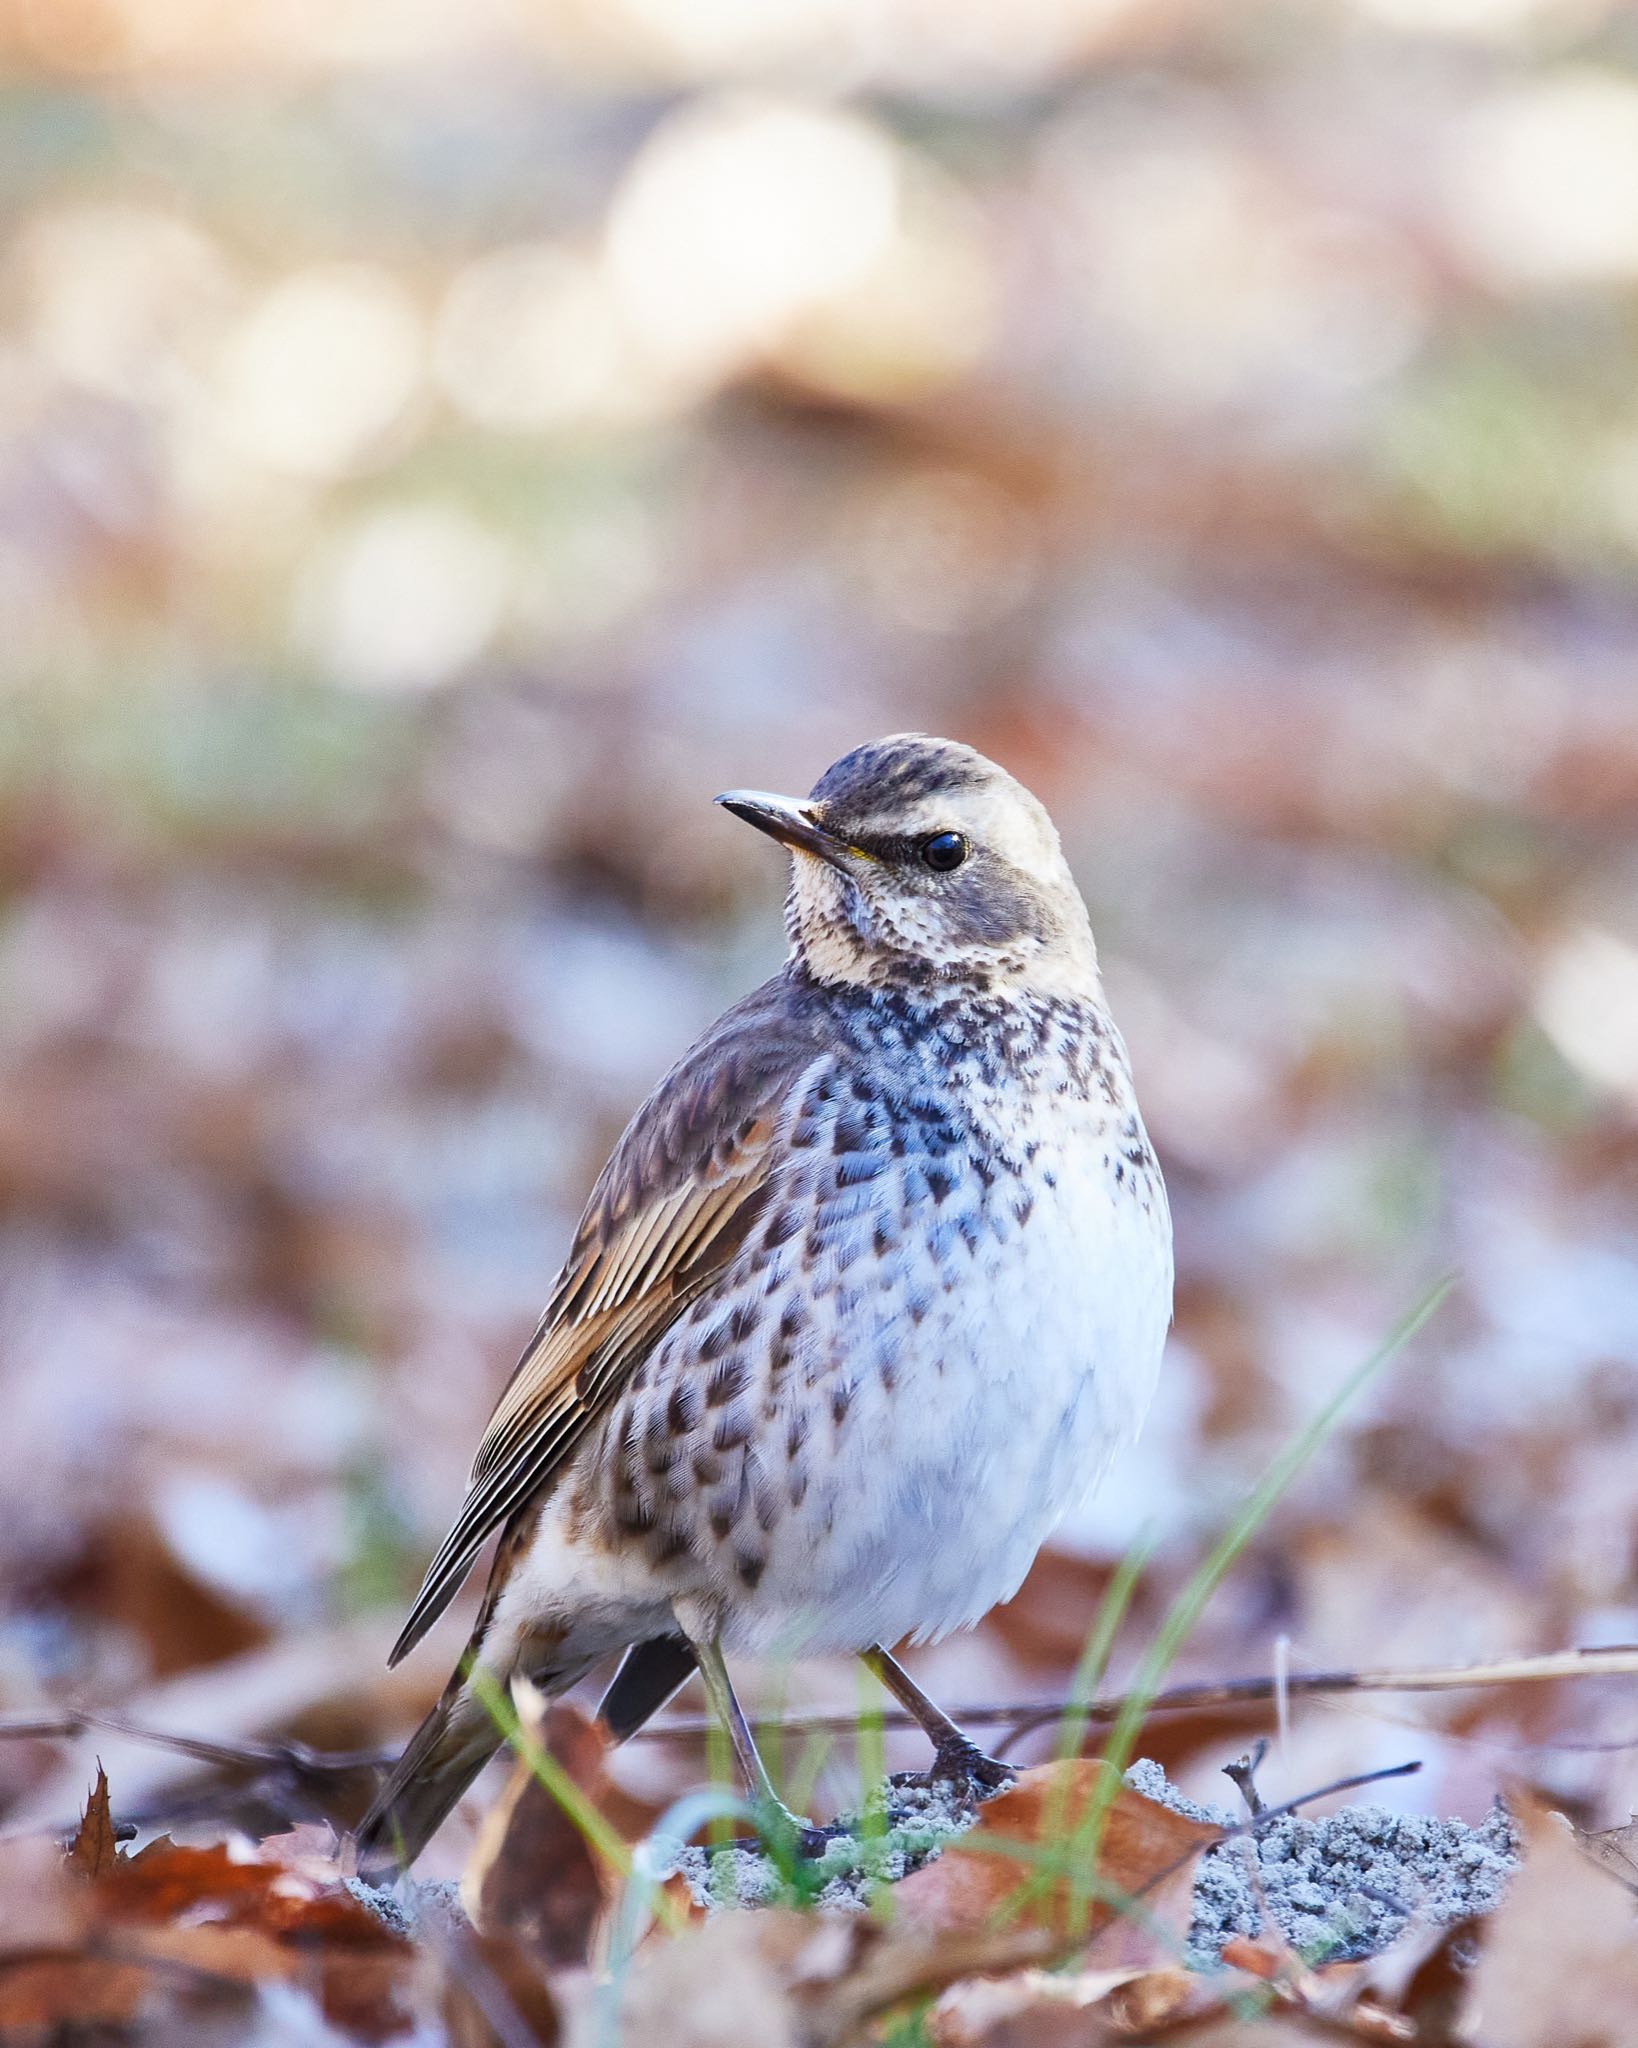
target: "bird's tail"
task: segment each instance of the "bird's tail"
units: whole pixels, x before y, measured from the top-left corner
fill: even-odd
[[[359,1874],[372,1882],[385,1882],[410,1867],[506,1736],[493,1711],[493,1690],[504,1689],[509,1672],[497,1672],[485,1659],[482,1666],[489,1682],[480,1696],[466,1674],[478,1656],[484,1633],[481,1623],[462,1663],[403,1751],[356,1831]],[[584,1658],[553,1663],[523,1665],[531,1684],[548,1699],[569,1690],[590,1668],[590,1660]]]
[[[412,1864],[504,1738],[493,1716],[472,1691],[458,1671],[410,1740],[356,1831],[360,1875],[373,1882],[387,1881]]]

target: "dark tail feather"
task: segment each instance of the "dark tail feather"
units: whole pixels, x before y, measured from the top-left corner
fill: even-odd
[[[681,1636],[656,1637],[634,1644],[628,1651],[602,1699],[598,1712],[616,1743],[625,1741],[664,1705],[697,1668],[693,1647]]]
[[[358,1828],[356,1836],[360,1874],[372,1882],[387,1881],[412,1864],[503,1739],[490,1713],[471,1695],[458,1673],[411,1739]]]

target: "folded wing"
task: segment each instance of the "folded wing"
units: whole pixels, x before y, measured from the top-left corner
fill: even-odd
[[[636,1363],[684,1308],[710,1288],[756,1223],[766,1202],[771,1172],[796,1107],[830,1061],[820,1048],[817,1018],[781,975],[728,1012],[654,1090],[632,1119],[596,1184],[550,1302],[487,1426],[460,1513],[431,1564],[389,1661],[395,1664],[414,1646],[452,1600],[486,1538],[550,1485],[594,1421],[603,1414]]]

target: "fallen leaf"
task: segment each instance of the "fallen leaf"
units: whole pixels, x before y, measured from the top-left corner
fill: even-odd
[[[1093,2014],[1103,2013],[1118,2034],[1142,2034],[1178,2019],[1205,1988],[1197,1974],[1175,1965],[1124,1974],[1124,1981],[1110,1986],[1101,1999],[1093,2003]]]
[[[107,1876],[100,1908],[106,1917],[162,1924],[187,1913],[197,1915],[208,1909],[216,1919],[226,1919],[234,1908],[260,1901],[268,1889],[273,1869],[249,1857],[236,1858],[224,1844],[197,1847],[180,1845],[163,1835],[133,1856],[124,1857]]]
[[[416,2024],[411,1992],[417,1976],[418,1959],[409,1944],[397,1943],[371,1951],[326,1945],[317,1955],[317,1999],[326,2022],[350,2038],[369,2043],[383,2042],[410,2031]]]
[[[814,1930],[814,1918],[779,1909],[722,1914],[670,1941],[647,1944],[628,1973],[622,1996],[618,2037],[624,2048],[723,2048],[723,2043],[742,2042],[761,2048],[800,2048],[806,2035],[790,1991],[791,1965]]]
[[[1227,2017],[1198,2024],[1188,2022],[1180,2038],[1186,2040],[1187,2048],[1337,2048],[1338,2041],[1350,2038],[1349,2032],[1330,2019],[1311,2021],[1291,2007],[1278,2007],[1257,2019],[1245,2020]]]
[[[74,1949],[94,1911],[91,1891],[54,1837],[37,1835],[0,1838],[0,1958],[36,1951]]]
[[[1028,2041],[1030,2048],[1087,2048],[1102,2038],[1137,2035],[1176,2018],[1202,1990],[1202,1979],[1184,1969],[1167,1967],[1153,1970],[1131,1968],[1067,1973],[1025,1968],[1004,1976],[970,1977],[950,1986],[927,2015],[926,2030],[934,2048],[1008,2048],[1008,2043]]]
[[[681,1872],[675,1872],[659,1886],[660,1907],[668,1922],[677,1927],[703,1924],[708,1917],[707,1909],[698,1902],[691,1886]]]
[[[1406,1980],[1397,2000],[1390,2000],[1416,2029],[1415,2038],[1437,2048],[1457,2039],[1456,2029],[1467,2000],[1488,1922],[1468,1919],[1446,1928],[1424,1930],[1426,1947]]]
[[[897,1921],[929,1931],[975,1933],[1000,1923],[1043,1930],[1071,1941],[1090,1937],[1109,1927],[1117,1915],[1110,1893],[1142,1899],[1147,1915],[1155,1912],[1157,1891],[1171,1891],[1201,1851],[1223,1838],[1220,1826],[1189,1819],[1121,1785],[1104,1816],[1096,1866],[1075,1873],[1082,1897],[1066,1874],[1024,1896],[1033,1872],[1026,1852],[1070,1842],[1088,1814],[1103,1769],[1098,1762],[1074,1760],[1024,1772],[1009,1789],[985,1804],[975,1827],[894,1890]],[[1154,1963],[1152,1940],[1137,1961]]]
[[[345,1845],[333,1826],[325,1822],[301,1822],[284,1832],[262,1837],[257,1848],[260,1860],[275,1861],[287,1869],[319,1882],[335,1882],[343,1873],[342,1855],[351,1853],[352,1845],[349,1840]]]
[[[1630,1891],[1583,1853],[1567,1820],[1533,1802],[1512,1800],[1524,1846],[1524,1860],[1487,1927],[1484,1949],[1470,1981],[1463,2038],[1482,2039],[1488,2048],[1621,2048],[1638,2040],[1638,1950]]]
[[[119,1856],[111,1815],[108,1781],[104,1769],[99,1761],[95,1784],[89,1796],[68,1853],[69,1863],[91,1881],[99,1880],[114,1868]]]
[[[462,1902],[473,1925],[483,1934],[511,1933],[548,1963],[560,1965],[583,1962],[613,1894],[615,1874],[522,1755],[515,1758],[504,1792],[486,1814],[462,1880]],[[529,1712],[528,1695],[522,1694],[526,1729],[595,1809],[608,1789],[603,1765],[610,1743],[602,1727],[571,1706],[557,1703],[536,1717]]]
[[[337,1880],[307,1873],[273,1858],[235,1855],[227,1845],[190,1846],[162,1837],[133,1857],[123,1857],[98,1888],[98,1910],[108,1926],[165,1926],[182,1920],[192,1927],[249,1928],[275,1941],[361,1950],[400,1950],[407,1945]]]
[[[1236,1935],[1223,1942],[1219,1957],[1223,1963],[1265,1982],[1276,1982],[1286,1973],[1291,1957],[1290,1949],[1249,1937]]]
[[[536,1958],[511,1935],[485,1936],[469,1930],[454,1938],[443,1957],[444,1977],[442,2016],[450,2048],[491,2048],[523,2042],[549,2048],[560,2039],[564,2028],[554,1992]]]
[[[697,2041],[801,2042],[812,2048],[872,2038],[887,2013],[965,1979],[1014,1973],[1050,1963],[1076,1941],[1109,1927],[1116,1914],[1106,1897],[1088,1901],[1086,1913],[1071,1918],[1070,1885],[1060,1876],[1023,1911],[1005,1913],[1031,1870],[1017,1850],[1066,1839],[1085,1818],[1101,1771],[1096,1764],[1076,1762],[1026,1772],[1007,1792],[986,1803],[978,1827],[947,1847],[940,1858],[894,1888],[891,1924],[863,1916],[779,1911],[720,1915],[672,1939],[650,1941],[627,1983],[624,2039],[673,2047]],[[1182,1892],[1193,1856],[1223,1836],[1220,1826],[1193,1821],[1121,1787],[1105,1819],[1096,1874],[1102,1886],[1144,1898],[1145,1927],[1133,1944],[1137,1958],[1110,1953],[1099,1996],[1147,1975],[1157,2012],[1186,1994],[1185,1973],[1155,1969],[1157,1952],[1171,1945],[1151,1924],[1157,1894],[1173,1879]],[[1096,2024],[1114,2039],[1121,2012],[1113,2006]],[[1095,2039],[1081,2013],[1079,2040]]]
[[[1625,1825],[1601,1831],[1573,1830],[1574,1838],[1585,1854],[1634,1892],[1638,1892],[1638,1815],[1633,1815]]]
[[[114,1951],[120,1959],[154,1965],[167,1965],[246,1984],[289,1979],[303,1964],[299,1954],[258,1930],[242,1927],[172,1925],[128,1930],[118,1937]]]
[[[0,2037],[6,2040],[78,2038],[93,2027],[117,2027],[130,2023],[150,1989],[150,1974],[142,1964],[93,1955],[68,1954],[21,1957],[0,1970]]]

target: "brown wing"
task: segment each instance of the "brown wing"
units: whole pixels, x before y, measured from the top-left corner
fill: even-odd
[[[389,1661],[396,1664],[436,1620],[460,1586],[487,1536],[544,1488],[642,1356],[687,1303],[708,1286],[743,1240],[765,1202],[771,1164],[806,1075],[824,1061],[817,1015],[798,987],[781,975],[725,1014],[653,1091],[629,1124],[593,1190],[550,1303],[487,1425],[460,1513],[432,1562]]]

